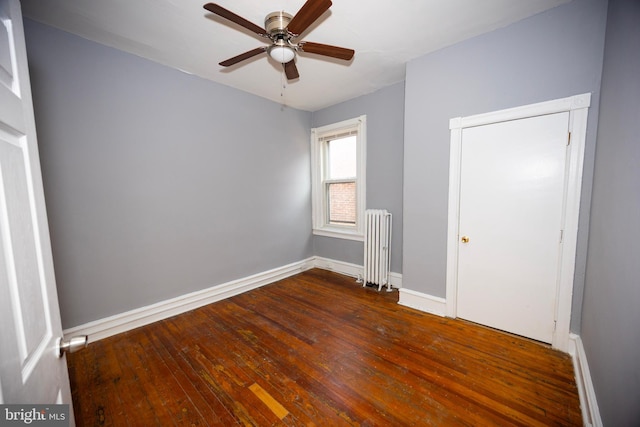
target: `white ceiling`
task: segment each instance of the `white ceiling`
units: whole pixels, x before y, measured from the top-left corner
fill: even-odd
[[[298,39],[356,49],[353,61],[346,62],[304,53],[298,55],[296,64],[301,78],[287,83],[281,66],[263,54],[226,69],[217,65],[221,61],[265,44],[264,39],[202,9],[207,0],[22,0],[23,14],[32,19],[109,46],[302,110],[313,111],[368,93],[403,80],[406,62],[429,52],[504,26],[563,3],[570,0],[399,0],[391,1],[371,0],[333,0],[333,6],[324,14]],[[301,8],[305,0],[213,0],[219,5],[262,27],[267,13],[283,10],[293,15]]]

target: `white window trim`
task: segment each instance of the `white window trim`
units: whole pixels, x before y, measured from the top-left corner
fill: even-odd
[[[311,162],[312,184],[312,220],[313,234],[330,237],[362,241],[364,240],[364,214],[366,202],[366,114],[355,118],[324,126],[311,129]],[[322,142],[320,138],[324,135],[331,133],[338,133],[343,129],[353,128],[357,129],[356,174],[356,227],[326,224],[326,218],[323,183],[322,178]]]

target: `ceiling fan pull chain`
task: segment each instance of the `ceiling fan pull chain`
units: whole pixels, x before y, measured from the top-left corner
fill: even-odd
[[[285,70],[285,64],[282,64],[282,70],[280,74],[281,85],[281,89],[280,93],[282,105],[286,107],[285,93],[286,87]]]

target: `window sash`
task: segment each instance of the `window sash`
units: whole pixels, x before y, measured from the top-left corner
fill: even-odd
[[[357,189],[357,179],[324,180],[325,221],[325,225],[342,227],[355,229],[358,223]],[[335,206],[332,203],[331,185],[348,184],[353,182],[354,186],[354,194],[348,196],[353,197],[353,207],[341,205],[340,202],[339,195],[336,195],[337,200],[334,200],[337,202]],[[334,209],[335,217],[332,213],[332,209]],[[341,222],[339,218],[345,218]]]
[[[332,167],[331,162],[331,153],[330,142],[337,142],[348,137],[356,136],[356,157],[355,162],[356,176],[344,176],[340,178],[333,178],[336,179],[352,179],[357,180],[357,173],[358,165],[357,154],[358,138],[357,131],[348,131],[350,132],[345,132],[336,137],[330,136],[332,137],[323,138],[320,143],[322,148],[322,159],[323,169],[322,167],[323,175],[323,180],[331,179],[331,171]]]

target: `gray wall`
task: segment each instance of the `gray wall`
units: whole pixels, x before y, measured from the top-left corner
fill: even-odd
[[[402,201],[404,118],[404,81],[364,96],[312,113],[312,127],[317,127],[353,118],[362,115],[367,115],[367,148],[366,207],[373,209],[387,209],[393,214],[393,220],[391,259],[391,268],[393,272],[402,273],[402,226],[403,220]],[[363,242],[319,236],[313,236],[314,255],[361,265],[363,264]]]
[[[445,297],[449,145],[449,118],[472,115],[590,92],[592,96],[587,135],[572,319],[572,330],[578,331],[584,278],[590,198],[606,17],[606,0],[576,0],[493,32],[468,40],[407,63],[406,84],[404,165],[404,208],[403,287],[436,296]]]
[[[26,19],[25,28],[44,181],[63,324],[67,328],[307,258],[312,255],[309,147],[310,113],[299,111],[100,45]]]
[[[588,254],[581,333],[604,426],[640,426],[640,279],[640,3],[636,0],[610,0],[609,7],[604,62],[597,148],[596,152]]]

